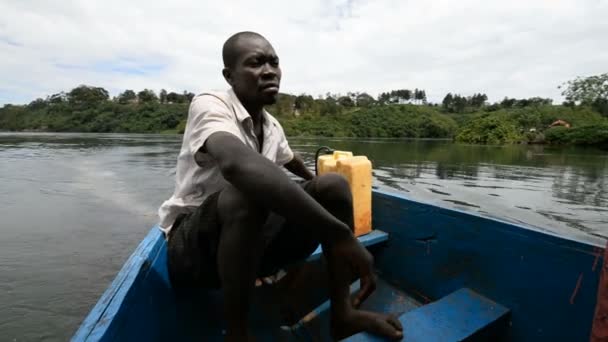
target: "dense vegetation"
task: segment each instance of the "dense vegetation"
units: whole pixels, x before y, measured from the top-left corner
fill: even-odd
[[[506,98],[498,103],[488,104],[486,94],[464,95],[448,93],[440,104],[427,104],[425,89],[401,89],[382,93],[377,99],[366,93],[328,94],[317,98],[304,94],[298,96],[281,93],[277,103],[267,109],[281,121],[289,136],[323,136],[413,138],[452,138],[461,142],[487,144],[526,143],[582,144],[608,146],[608,74],[578,79],[565,83],[564,95],[567,101],[561,105],[553,105],[551,100],[542,98],[514,99]],[[112,99],[104,88],[81,85],[66,93],[58,93],[43,99],[37,99],[26,105],[4,105],[0,110],[0,130],[74,131],[87,132],[183,132],[189,103],[194,94],[187,92],[177,93],[161,90],[158,95],[148,88],[138,92],[127,90]],[[571,126],[570,128],[553,125],[558,120]]]
[[[485,111],[468,114],[460,121],[464,123],[455,137],[456,141],[487,144],[516,143],[520,142],[535,143],[543,143],[547,142],[565,144],[575,143],[580,144],[599,144],[608,143],[608,139],[604,142],[594,139],[587,141],[579,139],[573,140],[566,138],[559,140],[553,139],[553,135],[547,133],[557,129],[562,128],[569,131],[577,131],[585,127],[600,127],[604,124],[608,124],[608,119],[587,106],[576,106],[533,105],[524,107],[504,109],[504,108],[494,111]],[[559,126],[551,127],[551,123],[561,120],[570,124],[570,128]]]
[[[333,115],[321,115],[305,114],[296,118],[285,118],[281,120],[287,135],[294,136],[325,136],[332,137],[336,136],[353,137],[409,138],[445,138],[452,137],[457,128],[456,122],[448,116],[438,112],[431,107],[424,107],[413,105],[385,105],[375,107],[365,108]]]

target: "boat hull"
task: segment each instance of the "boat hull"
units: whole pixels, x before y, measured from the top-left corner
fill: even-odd
[[[500,328],[501,339],[507,341],[584,341],[589,339],[600,272],[603,262],[603,248],[597,245],[556,236],[527,227],[416,201],[403,195],[374,190],[373,198],[373,227],[388,233],[388,240],[371,248],[375,258],[375,266],[382,280],[422,304],[436,301],[462,288],[468,288],[510,310],[509,324]],[[184,312],[177,303],[168,279],[166,261],[166,244],[161,232],[155,226],[140,244],[73,336],[73,341],[167,341],[187,340],[191,332],[183,329]],[[210,293],[193,301],[199,311],[194,334],[209,340],[222,340],[221,293]],[[284,298],[297,297],[305,304],[305,309],[292,311],[302,313],[320,304],[326,297],[323,275],[311,277],[296,285],[306,289]],[[254,324],[278,325],[293,324],[280,317],[282,311],[264,303],[276,301],[271,293],[266,293],[262,304],[255,307],[253,317]],[[303,340],[292,330],[280,329],[264,337],[282,340]],[[323,269],[323,259],[310,261],[311,268]]]

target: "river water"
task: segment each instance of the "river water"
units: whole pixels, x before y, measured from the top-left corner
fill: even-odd
[[[181,144],[181,136],[141,134],[65,134],[43,133],[0,133],[0,341],[63,341],[70,337],[133,250],[156,221],[156,208],[172,193],[176,157]],[[402,193],[415,199],[522,224],[574,239],[603,244],[608,234],[608,154],[601,150],[539,146],[482,146],[460,145],[445,141],[333,139],[290,139],[292,148],[301,153],[312,168],[315,149],[322,144],[368,156],[373,162],[376,188]]]

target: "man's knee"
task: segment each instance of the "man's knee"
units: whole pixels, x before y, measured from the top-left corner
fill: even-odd
[[[317,177],[315,189],[317,200],[327,203],[329,202],[334,203],[352,203],[352,196],[349,183],[342,175],[335,173],[328,173]]]
[[[261,226],[266,219],[268,212],[250,200],[241,192],[231,185],[228,185],[223,189],[218,198],[217,207],[221,223],[243,222],[253,226]]]

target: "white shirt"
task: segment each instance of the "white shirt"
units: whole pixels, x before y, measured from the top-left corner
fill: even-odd
[[[160,220],[159,225],[161,230],[168,234],[176,217],[180,214],[194,211],[211,194],[220,190],[228,183],[223,177],[215,160],[201,149],[208,137],[215,132],[227,132],[235,136],[254,151],[259,152],[259,144],[253,128],[253,122],[251,117],[232,90],[222,92],[213,92],[203,93],[194,97],[190,105],[182,146],[177,160],[176,181],[174,193],[171,197],[161,205],[158,212]],[[264,110],[262,155],[281,167],[293,159],[293,153],[289,146],[283,130],[278,121]]]

